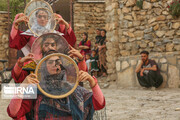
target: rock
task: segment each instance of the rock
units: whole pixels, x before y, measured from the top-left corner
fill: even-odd
[[[150,24],[156,21],[156,18],[150,18],[152,19],[148,20],[148,24]]]
[[[131,65],[133,66],[137,64],[137,61],[135,60],[130,60]]]
[[[124,50],[125,49],[124,44],[119,44],[119,48],[120,50]]]
[[[124,7],[123,6],[122,12],[124,13],[128,13],[132,10],[130,8]]]
[[[140,11],[140,15],[146,15],[146,11],[142,11],[141,13]]]
[[[136,82],[134,77],[135,75],[134,76],[135,73],[133,67],[131,67],[122,72],[118,72],[117,75],[118,75],[117,80],[117,86],[122,87],[134,87],[135,86],[135,82]]]
[[[168,87],[173,88],[178,88],[180,84],[179,75],[179,70],[176,66],[170,65],[169,64],[168,75],[169,75],[168,82]]]
[[[159,24],[155,25],[153,29],[154,29],[154,31],[158,30],[159,28]]]
[[[75,26],[80,27],[85,27],[85,24],[83,23],[76,23]]]
[[[131,53],[132,55],[136,55],[139,51],[135,49],[132,49]]]
[[[142,48],[146,48],[147,47],[147,43],[143,42],[145,43],[141,43],[140,46]]]
[[[158,42],[157,40],[156,45],[157,46],[161,46],[162,44],[162,42]]]
[[[103,88],[107,88],[111,85],[109,83],[105,83],[103,87]]]
[[[151,9],[152,7],[151,3],[144,1],[143,2],[143,9]]]
[[[131,38],[130,37],[129,42],[132,42],[136,40],[135,38]]]
[[[107,72],[108,74],[112,74],[114,71],[114,69],[108,69]]]
[[[154,43],[153,42],[149,42],[148,44],[150,48],[154,47]]]
[[[173,41],[168,38],[165,38],[163,41],[164,44],[172,42]]]
[[[128,15],[123,17],[125,18],[124,19],[132,21],[132,19],[133,21],[132,16]]]
[[[133,12],[134,11],[140,10],[140,8],[136,6],[134,6],[133,8]]]
[[[152,40],[153,38],[154,37],[150,34],[144,34],[144,39],[147,40]]]
[[[165,35],[166,36],[172,37],[174,34],[174,30],[169,30],[171,31],[167,31]]]
[[[137,30],[135,28],[131,28],[130,30],[129,28],[129,32],[133,32]]]
[[[163,15],[156,17],[156,21],[163,21],[167,18]]]
[[[116,71],[120,71],[121,69],[121,62],[120,61],[116,61]]]
[[[180,51],[180,45],[175,45],[174,48],[175,50]]]
[[[130,51],[125,50],[121,50],[120,53],[122,56],[129,56],[130,55]]]
[[[125,28],[128,28],[128,21],[127,20],[123,20],[121,24],[120,25]]]
[[[151,27],[146,29],[145,28],[144,33],[148,33],[152,32],[153,28]]]
[[[173,41],[174,44],[180,44],[180,38],[174,38]]]
[[[111,56],[107,56],[106,58],[107,62],[113,62],[113,60]]]
[[[173,19],[172,15],[168,15],[167,18],[167,20],[169,20]]]
[[[133,21],[133,26],[139,26],[141,24],[140,21]]]
[[[164,72],[168,71],[167,70],[167,64],[162,64],[161,66],[161,70]]]
[[[165,31],[156,31],[156,35],[159,37],[162,37],[165,33]]]
[[[5,44],[4,47],[6,49],[10,48],[9,47],[9,44]]]
[[[176,66],[177,61],[175,57],[173,56],[167,56],[167,58],[166,58],[168,63],[172,65]]]
[[[136,4],[136,0],[128,0],[126,4],[127,7],[132,6]]]
[[[159,16],[161,14],[162,10],[163,9],[158,8],[155,8],[153,9],[154,13],[157,13],[155,14]]]
[[[161,73],[161,74],[163,78],[163,82],[162,85],[158,88],[163,88],[167,87],[167,74],[163,73]]]
[[[142,31],[135,31],[134,34],[135,37],[143,37],[144,36],[144,32]]]
[[[153,3],[153,7],[158,8],[156,7],[160,7],[159,6],[158,2],[154,2],[156,3]]]
[[[122,70],[123,70],[129,67],[129,63],[127,61],[123,61],[122,64]]]
[[[133,26],[133,22],[129,22],[128,24],[128,28],[132,27]]]
[[[166,46],[166,51],[171,52],[173,51],[174,44],[172,43],[167,43]]]
[[[180,23],[178,22],[174,23],[173,22],[172,28],[177,29],[180,27]]]
[[[137,20],[142,21],[144,21],[146,18],[146,16],[138,15],[137,18]]]
[[[163,15],[167,15],[170,14],[166,11],[163,11],[162,13]]]
[[[112,3],[112,7],[113,9],[117,9],[118,8],[118,4],[119,3],[116,2]]]
[[[158,0],[151,0],[151,2],[156,2]]]
[[[125,37],[121,37],[120,42],[125,43],[123,42],[127,42],[128,39]]]
[[[134,11],[133,10],[132,15],[133,18],[136,22],[137,18],[137,17]]]
[[[177,33],[175,34],[180,36],[180,30],[177,30],[176,32]]]
[[[129,37],[134,38],[135,37],[133,33],[129,32],[127,32]]]
[[[164,58],[161,58],[160,61],[160,63],[166,63],[168,61]]]
[[[140,30],[144,30],[145,28],[145,26],[140,26],[139,28]]]
[[[126,51],[127,50],[131,50],[132,46],[132,43],[126,43],[125,46]]]
[[[122,3],[120,3],[119,7],[121,10],[124,6],[124,4]]]

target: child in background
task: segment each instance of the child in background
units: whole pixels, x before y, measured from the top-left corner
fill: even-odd
[[[97,77],[97,72],[99,71],[98,66],[99,66],[98,61],[98,56],[96,52],[96,50],[92,50],[92,56],[90,58],[91,74],[91,75],[95,75],[93,76]]]
[[[86,64],[88,69],[88,73],[90,73],[91,66],[90,65],[90,57],[91,57],[89,53],[88,53],[85,55],[86,59]]]

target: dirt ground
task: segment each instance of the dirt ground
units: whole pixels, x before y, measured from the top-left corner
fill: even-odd
[[[108,89],[102,89],[104,95],[106,100],[106,110],[107,120],[180,120],[180,111],[176,111],[176,108],[180,108],[180,89],[166,89],[156,90],[137,88],[120,88],[116,89],[116,86],[111,85]],[[10,100],[4,100],[0,99],[0,120],[8,120],[12,119],[8,117],[6,110]]]

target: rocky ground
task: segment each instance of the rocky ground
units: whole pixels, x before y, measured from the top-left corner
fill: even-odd
[[[117,88],[115,84],[113,85],[103,84],[101,81],[101,87],[105,87],[106,88],[102,89],[104,95],[106,99],[106,110],[100,111],[96,117],[97,118],[99,118],[99,115],[103,115],[100,120],[180,120],[180,110],[179,112],[180,104],[180,89],[173,89],[165,88],[158,90],[151,89],[133,88]],[[0,114],[0,119],[3,120],[8,120],[10,119],[7,114],[6,109],[8,104],[10,100],[4,100],[0,99],[0,107],[1,105]],[[105,117],[105,112],[107,117],[107,119],[103,118]]]

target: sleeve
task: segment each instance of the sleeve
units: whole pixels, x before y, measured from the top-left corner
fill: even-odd
[[[82,41],[80,41],[79,46],[83,45],[82,44]]]
[[[17,64],[17,62],[11,73],[12,75],[13,80],[14,78],[15,83],[22,83],[28,74],[28,72],[23,70],[22,71],[22,67],[21,69]],[[18,70],[18,68],[19,68],[19,69]]]
[[[25,117],[25,114],[31,111],[32,105],[32,100],[28,100],[16,99],[12,99],[7,109],[7,112],[10,117],[14,119],[19,119],[23,117],[24,115]]]
[[[78,66],[79,70],[87,71],[87,66],[85,60],[86,59],[82,60],[84,61],[78,62]]]
[[[74,47],[76,42],[76,37],[72,29],[70,23],[69,25],[69,29],[67,30],[65,26],[65,25],[60,24],[59,26],[59,30],[58,31],[65,34],[63,36],[69,44]],[[63,17],[59,15],[60,19],[61,18]]]
[[[23,32],[18,30],[17,30],[14,28],[15,24],[15,22],[13,22],[13,23],[10,35],[9,40],[9,46],[10,48],[14,48],[19,50],[25,46],[29,40],[31,36],[23,35],[19,35]],[[17,14],[14,21],[20,16],[18,15]]]
[[[95,79],[96,83],[95,87],[92,88],[93,94],[92,100],[93,102],[94,109],[97,110],[103,109],[105,106],[105,99],[101,90],[98,84],[97,85],[97,80],[94,76],[93,78]]]
[[[156,65],[157,67],[157,62],[156,64],[155,60],[151,60],[151,66]]]

